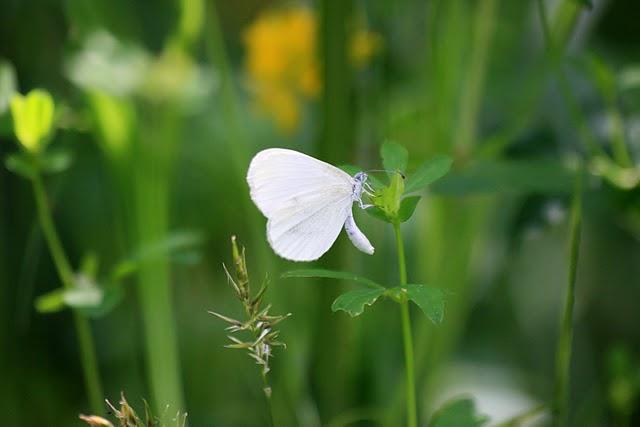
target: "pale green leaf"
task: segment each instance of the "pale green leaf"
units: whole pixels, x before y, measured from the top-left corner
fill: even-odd
[[[398,171],[403,173],[406,169],[408,160],[408,153],[405,147],[394,142],[387,141],[382,144],[380,153],[382,158],[383,164],[388,173],[392,174]]]
[[[409,193],[422,190],[423,189],[430,184],[439,179],[449,172],[453,161],[450,157],[443,155],[439,155],[426,161],[406,179],[405,192]]]
[[[417,284],[409,284],[407,287],[407,292],[409,299],[415,303],[431,321],[437,324],[442,322],[444,315],[444,308],[445,304],[444,295],[440,289],[425,285]]]
[[[439,409],[435,412],[429,424],[429,427],[479,427],[484,425],[489,421],[488,417],[477,413],[473,400],[469,398],[464,397],[454,399],[447,402]]]
[[[416,209],[417,205],[421,198],[421,196],[410,196],[402,199],[398,213],[398,218],[400,222],[406,222],[412,216]]]
[[[431,190],[437,194],[460,196],[482,194],[507,193],[514,194],[531,193],[554,194],[567,194],[572,191],[575,172],[568,168],[559,161],[552,159],[539,159],[531,158],[524,160],[489,160],[479,161],[467,168],[448,175],[431,186]]]
[[[39,159],[41,170],[46,173],[58,173],[68,169],[72,162],[73,158],[71,151],[64,149],[56,149],[54,150],[49,150]]]
[[[299,270],[294,270],[286,272],[281,275],[282,278],[326,278],[357,282],[366,286],[372,289],[385,289],[383,286],[367,278],[350,273],[330,270],[322,269],[301,269]]]
[[[21,152],[16,152],[6,157],[5,162],[5,167],[10,171],[25,178],[30,179],[35,176],[36,171],[33,164],[25,153]]]
[[[340,295],[333,303],[331,309],[336,312],[341,310],[347,312],[350,316],[354,317],[362,314],[366,305],[372,306],[380,296],[384,294],[385,290],[383,287],[378,289],[363,289],[351,291]]]
[[[376,206],[366,208],[365,212],[375,218],[383,221],[389,223],[393,223],[392,219],[388,217],[386,213],[383,210]]]

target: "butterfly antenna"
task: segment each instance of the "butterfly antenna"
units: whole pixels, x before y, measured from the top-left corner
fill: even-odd
[[[399,170],[395,170],[377,169],[371,169],[366,171],[367,173],[370,172],[379,172],[392,173],[396,173],[400,175],[403,179],[406,179],[406,176]]]

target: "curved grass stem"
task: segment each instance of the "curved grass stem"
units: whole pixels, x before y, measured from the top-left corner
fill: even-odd
[[[89,322],[87,318],[77,310],[73,310],[73,315],[80,352],[81,361],[87,394],[92,411],[97,414],[103,412],[103,395],[94,343]],[[54,224],[41,177],[36,173],[32,178],[32,182],[39,222],[60,279],[66,289],[73,287],[73,271],[61,243]]]
[[[575,297],[576,278],[579,253],[582,206],[581,194],[582,190],[582,184],[581,169],[577,174],[575,191],[572,199],[569,247],[569,265],[566,296],[561,328],[556,353],[555,391],[553,405],[553,425],[560,427],[568,425],[569,399],[569,385],[573,335],[573,316]]]

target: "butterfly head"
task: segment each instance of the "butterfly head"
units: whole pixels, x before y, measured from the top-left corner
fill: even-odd
[[[353,176],[354,180],[352,194],[353,200],[359,202],[361,208],[365,208],[371,205],[365,205],[362,201],[362,194],[363,192],[369,196],[373,196],[373,189],[366,182],[368,178],[368,174],[362,171],[357,173]]]
[[[356,173],[353,177],[355,181],[362,185],[367,181],[368,177],[368,176],[365,172],[361,171],[361,172]]]

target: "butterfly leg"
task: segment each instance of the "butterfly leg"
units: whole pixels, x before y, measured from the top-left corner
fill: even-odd
[[[363,200],[358,200],[359,205],[361,209],[365,209],[375,206],[372,204],[365,204],[361,201]]]
[[[365,182],[363,186],[363,192],[368,195],[372,197],[374,196],[375,191],[369,184]]]

